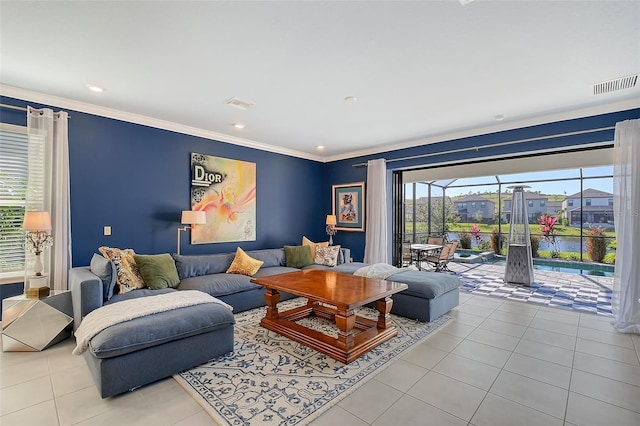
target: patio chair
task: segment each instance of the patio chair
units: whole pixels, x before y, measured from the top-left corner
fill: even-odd
[[[428,256],[423,260],[427,260],[426,261],[434,266],[436,272],[442,271],[442,270],[446,271],[451,272],[448,267],[447,264],[454,258],[455,252],[459,243],[458,241],[454,241],[446,244],[439,253]]]
[[[445,240],[444,236],[440,235],[432,235],[434,236],[429,236],[427,240],[427,244],[431,244],[442,245],[444,246],[445,242]]]
[[[409,242],[404,242],[402,246],[402,264],[401,266],[405,267],[413,264],[417,262],[414,251],[412,250],[411,249],[411,243]]]

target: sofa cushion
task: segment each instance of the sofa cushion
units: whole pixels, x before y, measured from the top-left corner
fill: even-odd
[[[114,263],[103,256],[96,253],[94,253],[90,263],[90,270],[92,273],[100,278],[103,284],[103,300],[108,301],[113,295],[117,277],[117,270]]]
[[[260,268],[264,263],[263,261],[255,259],[250,256],[246,253],[239,247],[238,247],[233,261],[230,266],[226,271],[226,273],[233,274],[240,274],[249,276],[253,276]]]
[[[386,278],[387,281],[394,281],[407,284],[409,288],[402,292],[403,294],[430,299],[433,299],[441,295],[459,287],[461,283],[459,277],[443,273],[410,270],[394,274]]]
[[[262,277],[274,275],[287,273],[294,272],[300,270],[296,268],[292,268],[284,266],[276,266],[278,267],[262,268],[253,276],[256,277]]]
[[[314,259],[314,263],[321,265],[331,266],[332,267],[337,265],[338,257],[340,250],[340,244],[335,246],[326,246],[328,247],[318,246],[316,249],[316,254]]]
[[[264,262],[262,268],[277,266],[286,266],[285,257],[285,251],[281,248],[277,248],[275,249],[264,249],[247,251],[246,253],[253,258]]]
[[[250,282],[251,277],[245,275],[220,273],[187,278],[181,281],[178,290],[198,290],[210,294],[211,296],[218,297],[240,292],[256,289],[258,286]]]
[[[286,263],[286,267],[300,268],[314,263],[314,259],[311,256],[311,251],[309,246],[289,246],[285,245],[284,247]]]
[[[232,326],[234,322],[233,313],[225,306],[212,303],[203,304],[185,307],[133,319],[107,328],[92,338],[89,344],[89,350],[96,358],[111,358],[187,337]]]
[[[174,292],[177,290],[172,288],[168,288],[156,290],[153,290],[146,288],[141,289],[133,290],[124,294],[114,294],[112,298],[108,301],[104,303],[105,305],[119,302],[125,300],[145,297],[152,296],[164,293]]]
[[[140,273],[134,258],[135,252],[133,249],[120,249],[103,246],[99,248],[99,252],[106,258],[114,262],[117,270],[117,275],[118,293],[121,294],[137,289],[145,287],[144,281]]]
[[[229,267],[234,259],[235,253],[222,253],[224,254],[202,255],[181,255],[173,254],[174,259],[178,273],[180,279],[219,273],[224,273]]]
[[[156,290],[166,288],[173,288],[177,287],[180,281],[173,258],[167,253],[154,255],[134,255],[134,258],[146,285],[149,289]]]
[[[357,270],[363,267],[368,266],[370,265],[365,263],[359,262],[351,262],[347,263],[339,264],[331,270],[338,272],[352,274]]]

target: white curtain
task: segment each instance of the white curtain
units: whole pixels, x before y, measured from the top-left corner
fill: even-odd
[[[386,179],[386,163],[385,159],[368,160],[367,173],[366,207],[367,212],[364,262],[369,264],[380,263],[388,263],[387,224]]]
[[[640,119],[618,122],[615,127],[614,150],[614,207],[615,227],[617,243],[613,293],[612,298],[612,307],[614,319],[613,325],[619,332],[640,334],[640,154]]]
[[[29,179],[26,204],[26,210],[41,210],[48,211],[51,217],[53,244],[44,258],[45,270],[49,277],[49,285],[52,289],[59,290],[67,289],[67,275],[72,263],[71,249],[70,202],[68,133],[68,114],[63,111],[55,113],[50,109],[34,109],[28,106],[27,117],[27,125],[29,144]],[[38,150],[43,150],[44,155],[31,155]]]

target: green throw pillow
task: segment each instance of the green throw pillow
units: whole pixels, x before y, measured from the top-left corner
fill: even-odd
[[[173,288],[177,287],[180,282],[174,260],[169,253],[154,255],[134,255],[135,261],[147,287],[153,290],[163,289],[169,287]]]
[[[314,260],[311,254],[311,250],[309,246],[285,246],[284,247],[286,263],[286,267],[299,268],[313,264]]]

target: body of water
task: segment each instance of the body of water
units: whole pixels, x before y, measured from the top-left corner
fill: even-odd
[[[557,261],[541,259],[533,259],[534,269],[577,274],[609,277],[613,277],[614,273],[614,265],[593,264],[581,262],[575,262]],[[506,260],[503,258],[497,258],[493,261],[489,263],[500,265],[506,265]]]
[[[613,277],[614,271],[614,265],[586,262],[534,258],[533,263],[534,269],[585,275]],[[471,261],[471,263],[485,263],[494,264],[502,266],[506,266],[506,257],[494,255],[493,253],[487,256],[480,257],[480,252],[476,250],[462,249],[456,249],[455,258],[462,262],[467,263]]]
[[[582,252],[586,253],[587,247],[586,248],[587,238],[583,238],[582,245],[579,237],[556,237],[556,240],[559,251],[568,252],[575,252],[579,253]],[[553,246],[542,239],[540,241],[539,250],[546,251],[553,251]],[[449,233],[448,236],[449,241],[460,239],[458,233]],[[615,238],[607,238],[607,244],[609,244]],[[489,239],[489,236],[483,235],[485,241]],[[472,240],[472,247],[476,247],[475,241]],[[505,241],[509,234],[505,234]],[[607,249],[607,253],[614,251]]]

